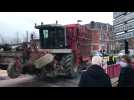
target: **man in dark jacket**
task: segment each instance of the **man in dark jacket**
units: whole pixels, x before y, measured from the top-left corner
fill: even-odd
[[[94,56],[96,57],[93,57],[92,61],[92,65],[88,68],[88,70],[82,73],[81,78],[79,83],[79,87],[112,87],[111,82],[109,76],[105,73],[103,69],[100,65],[101,65],[101,62],[102,58],[98,56],[99,57]]]
[[[121,69],[121,70],[118,82],[118,87],[134,87],[134,70],[130,64],[131,62],[130,58],[127,56],[123,56],[122,59],[121,63],[120,61]]]

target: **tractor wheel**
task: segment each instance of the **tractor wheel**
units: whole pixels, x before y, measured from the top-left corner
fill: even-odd
[[[37,79],[41,80],[45,80],[47,76],[46,75],[46,70],[47,69],[43,68],[42,69],[38,71],[40,72],[35,75],[37,75]]]
[[[20,76],[21,72],[21,70],[16,69],[16,67],[14,63],[11,63],[8,68],[7,71],[9,77],[12,78],[18,78],[16,77]]]
[[[61,65],[62,65],[67,76],[67,77],[71,78],[75,78],[77,75],[77,70],[74,63],[74,58],[73,54],[69,54],[64,56],[63,57],[61,61]]]

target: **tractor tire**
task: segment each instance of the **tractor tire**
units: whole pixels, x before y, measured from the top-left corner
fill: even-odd
[[[13,63],[9,64],[9,67],[7,69],[7,73],[10,78],[16,78],[20,76],[21,72],[21,70],[18,71],[16,68],[15,64]]]
[[[39,72],[41,73],[36,74],[38,80],[45,80],[47,76],[46,77],[45,69],[43,69]]]
[[[77,70],[75,69],[74,58],[73,54],[69,54],[64,56],[63,57],[61,61],[61,65],[62,65],[64,69],[64,73],[65,72],[67,77],[70,78],[75,78],[77,75]]]

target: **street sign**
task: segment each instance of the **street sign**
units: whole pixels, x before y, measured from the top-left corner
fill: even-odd
[[[115,26],[114,27],[114,33],[122,32],[127,30],[134,29],[134,21],[132,22],[131,22],[125,25]]]
[[[128,20],[134,19],[134,13],[128,13],[128,14],[123,16],[119,18],[114,20],[113,23],[114,27],[116,25],[118,25],[127,21],[130,21]]]

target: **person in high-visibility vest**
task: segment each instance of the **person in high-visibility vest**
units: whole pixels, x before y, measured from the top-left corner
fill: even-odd
[[[116,62],[116,58],[112,55],[108,57],[107,65],[108,64],[109,65],[117,63]]]

